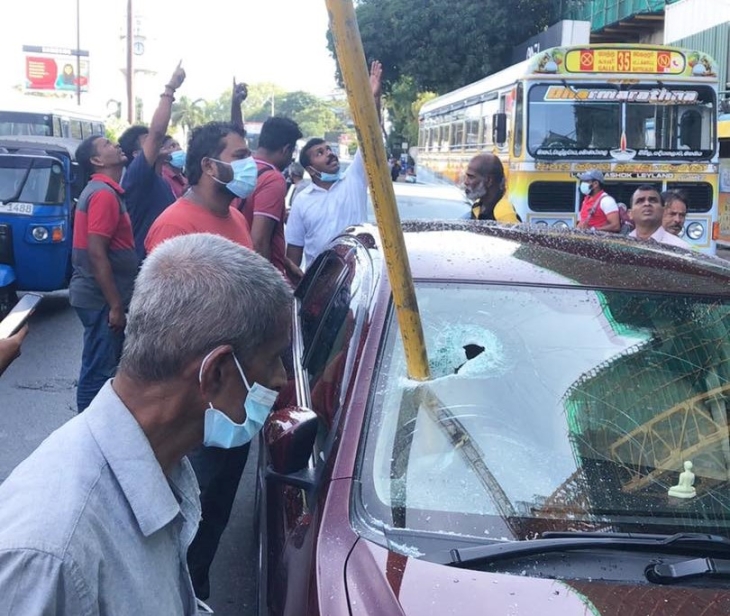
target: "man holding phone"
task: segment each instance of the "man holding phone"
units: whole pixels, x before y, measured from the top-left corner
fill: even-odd
[[[75,308],[84,328],[82,362],[77,391],[77,411],[82,412],[89,405],[106,381],[114,375],[121,356],[126,322],[125,312],[129,305],[139,262],[136,251],[131,221],[124,200],[124,191],[120,185],[122,173],[127,159],[120,147],[102,136],[94,135],[83,141],[77,150],[76,157],[81,169],[92,177],[79,197],[75,213],[72,255],[73,273],[69,288],[70,304]]]

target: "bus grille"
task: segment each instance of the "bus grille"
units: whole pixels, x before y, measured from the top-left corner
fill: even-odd
[[[530,184],[528,194],[528,203],[531,210],[537,212],[568,212],[572,213],[576,211],[576,182],[556,182],[538,181]]]
[[[712,210],[713,200],[713,189],[711,184],[707,183],[692,183],[670,182],[667,185],[667,190],[680,190],[686,195],[688,212],[693,213],[706,212]]]

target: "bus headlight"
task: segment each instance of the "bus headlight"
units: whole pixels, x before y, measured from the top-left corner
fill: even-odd
[[[569,225],[564,221],[557,221],[551,226],[555,229],[557,229],[564,230],[569,229]]]
[[[546,221],[542,220],[539,220],[534,222],[534,226],[540,228],[546,228],[548,227],[548,223]]]
[[[686,230],[686,234],[689,239],[696,240],[700,239],[704,234],[705,230],[702,224],[698,222],[692,222],[687,226]]]
[[[35,240],[41,242],[46,241],[49,236],[49,232],[47,228],[43,227],[34,227],[32,231],[32,235]]]

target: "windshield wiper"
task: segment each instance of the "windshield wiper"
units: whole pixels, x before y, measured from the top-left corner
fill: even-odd
[[[440,551],[424,556],[422,560],[450,566],[462,567],[484,562],[494,562],[541,554],[567,551],[605,549],[631,551],[655,551],[671,553],[693,553],[710,551],[730,556],[730,539],[710,534],[680,533],[673,535],[664,535],[633,533],[580,533],[545,532],[539,539],[523,541],[513,541]]]
[[[674,563],[653,564],[646,569],[646,576],[649,581],[658,584],[671,584],[699,577],[722,578],[730,577],[730,560],[719,560],[711,558],[700,558]]]

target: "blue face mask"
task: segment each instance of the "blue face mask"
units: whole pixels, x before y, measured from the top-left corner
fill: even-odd
[[[334,173],[318,172],[321,180],[324,182],[334,182],[339,181],[342,177],[342,173],[339,168],[338,171]]]
[[[179,169],[183,169],[185,165],[186,156],[186,152],[182,150],[175,150],[170,155],[170,164],[175,167]]]
[[[211,402],[205,413],[204,433],[203,442],[204,446],[223,448],[227,449],[243,445],[251,441],[256,434],[260,431],[276,400],[278,392],[266,388],[257,383],[250,387],[238,359],[234,353],[233,358],[248,392],[244,404],[246,419],[243,424],[237,424],[221,411],[213,407]],[[201,364],[199,379],[202,383],[202,371],[210,355],[209,353]]]
[[[255,188],[258,175],[257,166],[252,156],[246,158],[237,160],[230,163],[211,158],[211,160],[230,166],[233,172],[233,179],[226,183],[217,178],[212,178],[217,182],[225,185],[231,193],[238,197],[243,199],[249,196]]]

